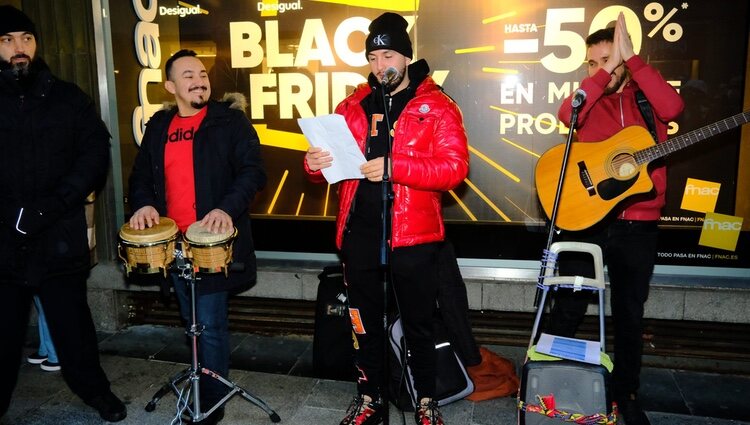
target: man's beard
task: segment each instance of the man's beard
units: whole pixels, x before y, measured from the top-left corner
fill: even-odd
[[[629,71],[625,70],[615,81],[615,84],[611,84],[605,87],[603,95],[610,95],[617,92],[623,84],[629,75]]]
[[[387,93],[389,93],[396,89],[402,82],[403,81],[405,76],[404,74],[406,70],[407,69],[401,69],[403,70],[399,70],[398,76],[385,85],[385,89]]]
[[[0,60],[0,70],[11,70],[16,79],[29,76],[29,67],[31,63],[31,59],[26,55],[21,54],[12,57],[9,61],[4,60]],[[24,58],[28,60],[20,62],[14,63],[12,61],[13,59],[19,59]]]
[[[191,101],[190,103],[191,107],[195,108],[196,109],[200,109],[207,105],[209,98],[207,94],[208,90],[208,86],[196,86],[189,89],[190,93],[194,90],[199,89],[203,91],[206,96],[206,98],[198,101]]]
[[[24,91],[28,90],[34,83],[41,67],[43,63],[40,58],[36,57],[30,60],[29,56],[22,54],[11,57],[10,61],[0,60],[0,71],[4,71],[9,70],[22,89]],[[12,60],[22,58],[27,59],[24,61],[12,62]]]
[[[195,109],[201,109],[204,107],[208,104],[208,100],[203,100],[201,101],[191,101],[191,107],[193,107]]]
[[[11,58],[11,69],[14,74],[17,78],[26,78],[29,74],[29,67],[31,63],[31,58],[24,54],[20,54]],[[27,59],[24,61],[13,63],[13,59]]]

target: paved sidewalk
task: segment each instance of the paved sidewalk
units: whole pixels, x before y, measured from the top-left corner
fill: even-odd
[[[311,341],[297,337],[269,337],[247,334],[232,334],[233,350],[231,380],[264,401],[280,415],[282,424],[338,425],[355,390],[354,383],[310,378]],[[174,375],[185,368],[188,351],[183,345],[184,337],[179,329],[154,326],[139,326],[101,337],[102,364],[112,382],[113,391],[124,400],[128,407],[128,418],[121,424],[171,424],[175,415],[177,397],[167,394],[152,413],[143,409],[155,392]],[[745,408],[750,389],[750,377],[690,372],[657,368],[646,368],[643,377],[644,402],[653,425],[715,425],[750,424]],[[84,404],[68,390],[59,373],[42,372],[37,366],[26,364],[21,367],[19,381],[10,410],[0,421],[2,425],[72,425],[103,424],[97,412]],[[515,398],[509,397],[476,403],[463,400],[441,408],[447,425],[516,425]],[[223,425],[240,425],[271,424],[269,416],[258,407],[236,395],[228,402]],[[406,413],[404,422],[399,411],[392,407],[390,423],[394,425],[414,424],[411,413]],[[516,347],[489,347],[515,361],[519,351]],[[171,362],[164,357],[178,358]]]

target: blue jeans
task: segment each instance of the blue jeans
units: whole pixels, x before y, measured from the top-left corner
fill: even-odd
[[[47,358],[49,363],[58,363],[58,358],[56,352],[46,321],[45,315],[39,297],[35,295],[33,299],[38,315],[38,330],[40,342],[38,350],[39,355]]]
[[[228,378],[230,350],[228,326],[228,295],[226,291],[196,295],[196,320],[198,324],[204,327],[198,339],[198,358],[199,366],[209,369],[225,378]],[[200,387],[202,410],[207,410],[228,392],[228,387],[219,381],[206,375],[200,375]],[[190,286],[188,281],[173,273],[172,279],[180,308],[180,313],[187,330],[192,321],[191,309]]]

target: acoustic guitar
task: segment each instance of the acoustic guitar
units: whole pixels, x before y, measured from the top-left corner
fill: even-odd
[[[639,126],[627,127],[608,139],[600,142],[586,143],[573,143],[570,149],[568,164],[565,174],[555,224],[560,229],[572,231],[587,229],[600,221],[619,203],[630,196],[651,191],[653,186],[646,168],[650,162],[710,137],[750,122],[750,111],[746,111],[668,140],[657,145],[646,128]],[[540,157],[535,170],[535,180],[540,202],[547,216],[551,218],[565,147],[564,143],[551,148]]]

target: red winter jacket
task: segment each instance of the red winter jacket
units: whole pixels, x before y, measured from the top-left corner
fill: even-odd
[[[598,142],[609,138],[627,126],[637,125],[648,128],[637,104],[635,94],[640,88],[652,106],[659,142],[667,140],[667,124],[682,112],[684,105],[683,100],[673,87],[660,76],[657,70],[647,64],[638,56],[634,55],[625,63],[631,74],[631,80],[627,83],[622,92],[604,96],[603,91],[611,80],[610,75],[601,69],[593,76],[583,80],[580,87],[587,95],[578,117],[577,140],[587,142]],[[661,209],[665,203],[665,194],[667,179],[665,166],[650,168],[650,177],[654,184],[655,196],[639,201],[633,199],[625,200],[618,208],[618,218],[628,220],[659,220]],[[570,96],[563,101],[558,113],[559,119],[569,126],[572,109]]]
[[[467,140],[460,109],[436,84],[431,78],[427,77],[417,88],[414,99],[410,100],[400,115],[396,124],[392,150],[392,181],[395,195],[392,210],[392,231],[391,248],[401,247],[444,240],[444,232],[441,201],[442,192],[452,189],[462,182],[467,175],[469,162]],[[343,115],[360,149],[364,152],[369,129],[367,117],[360,103],[372,92],[367,83],[362,83],[336,107],[335,113]],[[336,227],[336,245],[341,249],[344,228],[360,180],[344,180],[338,188],[339,204]],[[325,181],[320,170],[312,172],[304,161],[305,170],[313,181],[321,182]]]

